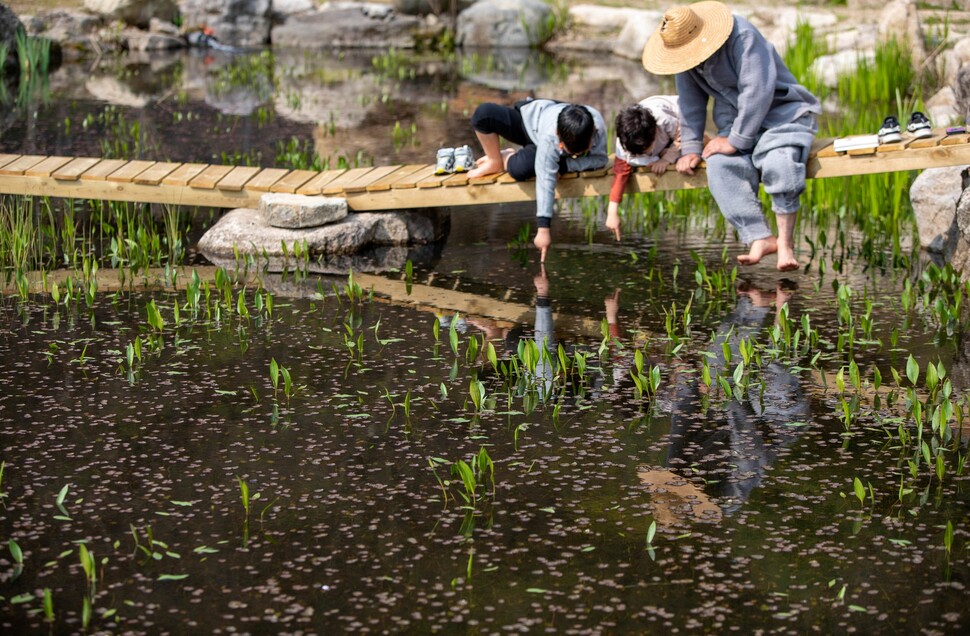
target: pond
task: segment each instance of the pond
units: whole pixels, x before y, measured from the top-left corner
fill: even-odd
[[[970,378],[964,342],[967,287],[953,270],[921,260],[900,198],[910,175],[811,183],[799,233],[801,270],[780,275],[770,265],[738,270],[733,256],[742,250],[705,192],[630,198],[622,243],[605,232],[603,200],[566,201],[557,215],[554,250],[542,269],[530,244],[531,205],[452,209],[446,240],[399,271],[323,277],[297,266],[286,272],[217,270],[192,248],[218,211],[187,211],[174,217],[182,238],[156,228],[162,257],[144,256],[124,240],[133,220],[164,225],[148,211],[82,206],[33,206],[46,274],[8,278],[0,306],[0,628],[6,633],[335,633],[691,633],[752,632],[963,633],[967,628],[969,482],[966,472]],[[272,166],[298,161],[428,163],[438,144],[472,143],[467,115],[479,100],[510,100],[534,85],[601,106],[608,121],[619,106],[651,91],[638,68],[531,57],[504,75],[502,60],[325,57],[255,54],[242,59],[181,56],[152,65],[115,62],[64,67],[50,77],[50,92],[30,96],[3,134],[0,152],[78,155],[103,153],[180,161],[232,159]],[[881,198],[862,195],[831,206],[850,190],[887,194],[894,231],[870,224]]]

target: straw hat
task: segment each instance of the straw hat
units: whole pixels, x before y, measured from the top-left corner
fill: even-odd
[[[690,5],[673,7],[665,13],[661,24],[651,36],[644,48],[642,62],[646,71],[659,75],[669,75],[686,71],[698,65],[716,52],[728,38],[733,28],[733,17],[728,6],[716,1],[702,1]]]

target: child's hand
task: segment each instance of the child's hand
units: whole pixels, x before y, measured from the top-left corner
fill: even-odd
[[[661,175],[665,173],[671,163],[663,159],[659,159],[648,166],[652,172],[657,175]]]
[[[607,229],[608,229],[614,233],[616,241],[621,241],[620,217],[618,213],[618,203],[616,202],[610,201],[608,206],[606,224]]]
[[[539,249],[540,253],[540,263],[544,263],[548,249],[551,244],[551,233],[550,228],[538,228],[534,243],[535,247]]]

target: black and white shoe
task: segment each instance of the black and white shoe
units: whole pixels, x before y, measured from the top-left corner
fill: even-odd
[[[895,116],[891,115],[885,118],[878,132],[879,144],[885,144],[898,142],[902,141],[901,128],[898,120]]]
[[[916,138],[924,138],[932,136],[932,128],[931,123],[927,117],[921,112],[915,110],[912,114],[906,130]]]

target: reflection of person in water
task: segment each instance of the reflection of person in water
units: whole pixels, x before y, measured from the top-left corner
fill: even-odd
[[[650,486],[681,488],[692,515],[699,518],[730,514],[737,510],[759,484],[781,449],[795,439],[795,429],[788,426],[791,422],[807,417],[808,405],[799,382],[784,365],[772,361],[760,370],[760,379],[753,379],[746,398],[742,401],[730,397],[722,408],[705,408],[703,394],[707,388],[699,379],[679,383],[674,394],[666,472],[645,468],[640,478]],[[709,349],[712,357],[711,372],[731,373],[740,358],[738,343],[744,338],[753,338],[763,328],[774,303],[777,313],[792,295],[782,283],[774,292],[768,293],[752,288],[739,288],[737,306],[722,320]],[[704,492],[687,482],[685,478],[700,478],[704,480]],[[732,353],[732,363],[726,364],[722,345],[726,341]],[[679,475],[681,479],[672,478],[671,472]]]

